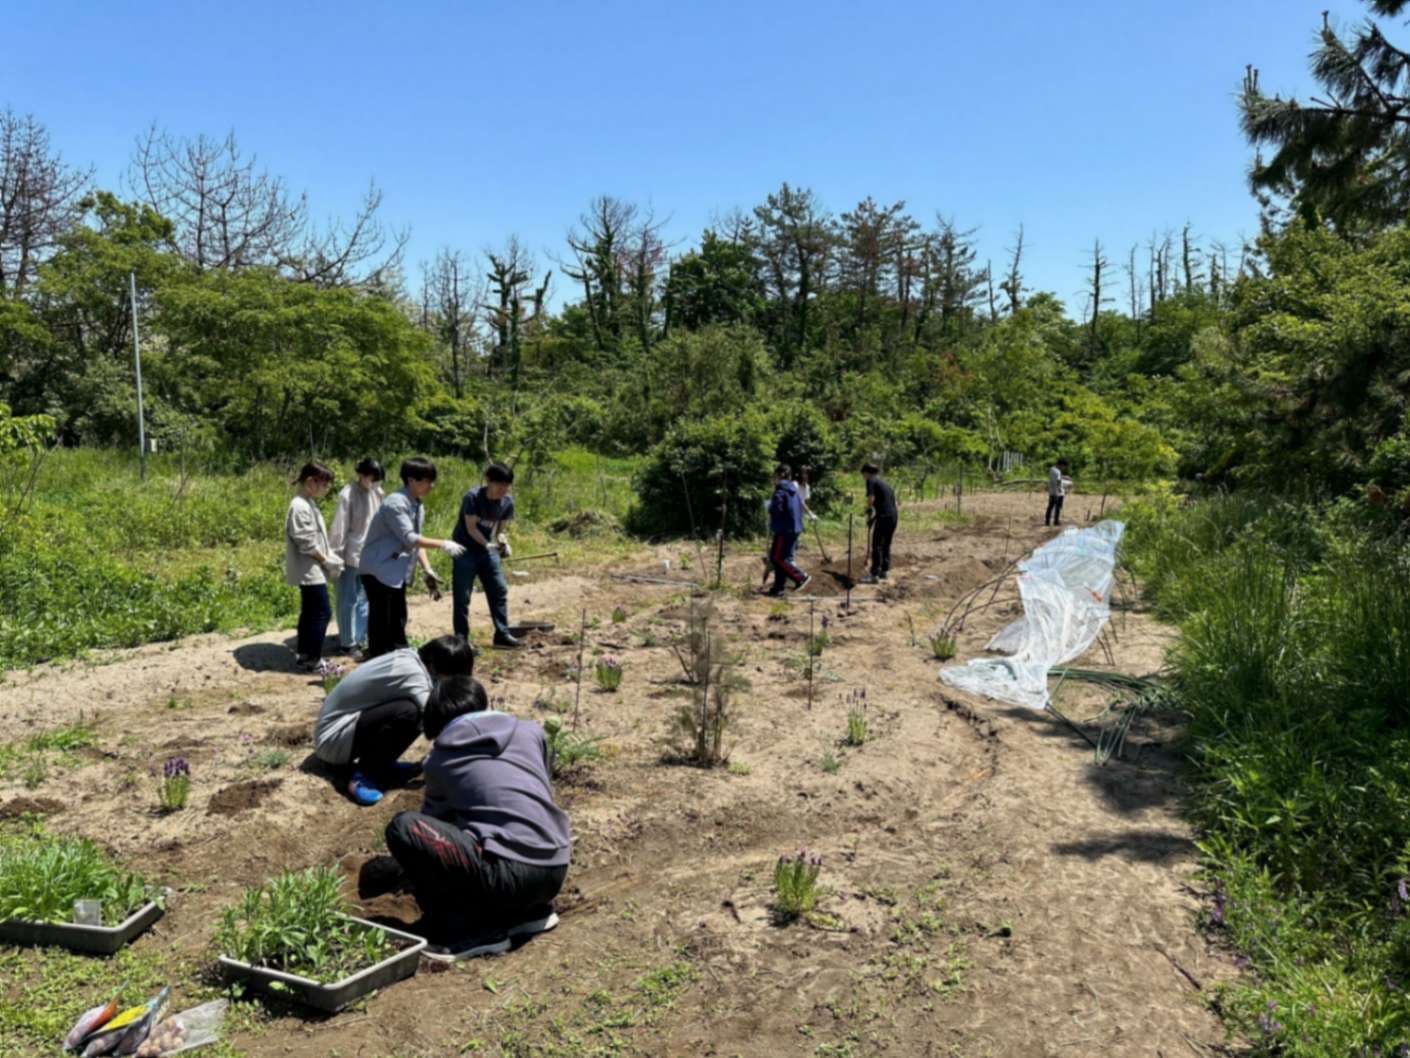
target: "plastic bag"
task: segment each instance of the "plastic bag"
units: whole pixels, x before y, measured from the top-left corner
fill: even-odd
[[[1018,564],[1018,585],[1025,615],[993,636],[986,648],[1010,655],[1003,658],[985,658],[942,670],[939,678],[950,686],[1001,701],[1042,709],[1048,704],[1048,670],[1083,655],[1099,635],[1110,616],[1110,595],[1114,582],[1117,547],[1124,531],[1124,523],[1109,519],[1087,529],[1069,529],[1035,551]]]
[[[219,999],[168,1017],[154,1027],[143,1046],[137,1053],[142,1058],[164,1058],[218,1042],[229,1000]]]

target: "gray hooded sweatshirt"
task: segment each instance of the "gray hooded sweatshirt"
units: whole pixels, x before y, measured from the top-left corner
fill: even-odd
[[[461,715],[450,722],[440,734],[424,763],[425,791],[423,813],[456,825],[470,833],[486,852],[514,861],[543,867],[564,866],[570,862],[571,838],[568,817],[556,806],[551,785],[547,741],[540,725],[493,710]]]

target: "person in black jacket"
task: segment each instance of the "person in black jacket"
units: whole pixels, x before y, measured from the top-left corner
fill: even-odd
[[[860,469],[865,480],[868,510],[867,515],[871,538],[870,572],[861,583],[873,584],[887,580],[891,562],[891,547],[898,521],[898,508],[894,490],[880,475],[880,470],[875,464],[867,463]]]

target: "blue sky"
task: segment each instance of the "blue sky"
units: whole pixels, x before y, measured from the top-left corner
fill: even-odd
[[[177,134],[237,132],[244,149],[309,196],[316,216],[349,212],[373,178],[385,189],[384,219],[412,229],[408,276],[442,244],[475,252],[516,232],[546,265],[588,199],[603,192],[652,206],[684,249],[720,211],[757,204],[783,181],[813,188],[827,207],[840,213],[868,194],[883,202],[902,200],[925,223],[940,211],[979,231],[980,256],[1001,260],[1018,224],[1026,226],[1028,285],[1056,291],[1080,310],[1085,260],[1095,237],[1121,262],[1129,244],[1191,221],[1197,235],[1233,243],[1256,231],[1256,212],[1243,178],[1250,153],[1237,128],[1236,97],[1244,65],[1259,65],[1266,89],[1306,93],[1306,63],[1326,0],[1095,0],[1073,5],[1034,0],[989,4],[944,0],[899,0],[879,6],[816,0],[653,4],[608,0],[590,3],[310,2],[215,4],[9,0],[0,52],[0,106],[35,114],[70,161],[94,164],[101,183],[116,187],[137,134],[153,121]],[[1359,3],[1330,4],[1343,24],[1364,17]]]

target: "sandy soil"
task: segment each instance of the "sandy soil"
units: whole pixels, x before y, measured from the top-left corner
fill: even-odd
[[[729,770],[704,771],[667,762],[667,731],[681,699],[680,668],[667,644],[680,625],[689,586],[621,580],[623,572],[660,576],[665,550],[591,577],[545,568],[511,587],[513,616],[557,623],[523,654],[485,654],[479,674],[508,710],[542,719],[545,697],[571,703],[572,630],[586,607],[589,646],[623,658],[627,675],[617,695],[583,688],[580,727],[605,738],[606,758],[558,791],[573,819],[577,844],[559,929],[503,956],[421,974],[332,1019],[280,1010],[261,1020],[243,1019],[235,1043],[251,1055],[338,1056],[673,1054],[725,1055],[1158,1056],[1210,1053],[1223,1034],[1199,992],[1230,970],[1195,933],[1191,834],[1179,816],[1174,731],[1155,720],[1133,732],[1126,760],[1098,767],[1086,742],[1051,718],[943,689],[924,638],[959,596],[1047,538],[1034,497],[980,494],[965,500],[974,520],[961,528],[920,531],[901,523],[891,586],[855,590],[849,614],[840,583],[826,576],[779,611],[745,589],[758,581],[757,555],[731,554],[718,607],[752,687],[739,695]],[[0,687],[0,742],[85,717],[98,723],[100,749],[57,764],[36,788],[0,783],[0,818],[38,811],[53,829],[95,836],[178,892],[165,919],[139,942],[189,969],[208,964],[215,914],[241,890],[284,868],[339,862],[369,915],[410,924],[416,907],[405,893],[375,894],[382,829],[396,811],[420,804],[415,789],[398,791],[373,810],[353,807],[308,757],[321,688],[291,670],[286,633],[239,640],[208,636],[126,652],[103,663],[13,673]],[[773,861],[804,846],[821,854],[826,895],[816,921],[776,925],[769,910]],[[1157,670],[1169,633],[1128,601],[1113,624],[1115,668],[1143,674]],[[154,770],[178,753],[191,762],[195,780],[189,809],[166,817],[155,813]],[[1019,610],[1008,586],[959,636],[962,660]],[[811,613],[832,623],[811,709],[800,667]],[[862,748],[844,748],[847,692],[867,688],[872,736]],[[413,605],[413,634],[438,635],[449,624],[445,603]],[[1066,689],[1061,706],[1069,716],[1091,716],[1102,706],[1095,692]],[[1081,664],[1099,668],[1108,659],[1095,648]],[[835,774],[820,767],[828,750],[841,761]],[[809,546],[800,559],[816,569],[821,557]],[[482,598],[471,621],[485,628]]]

